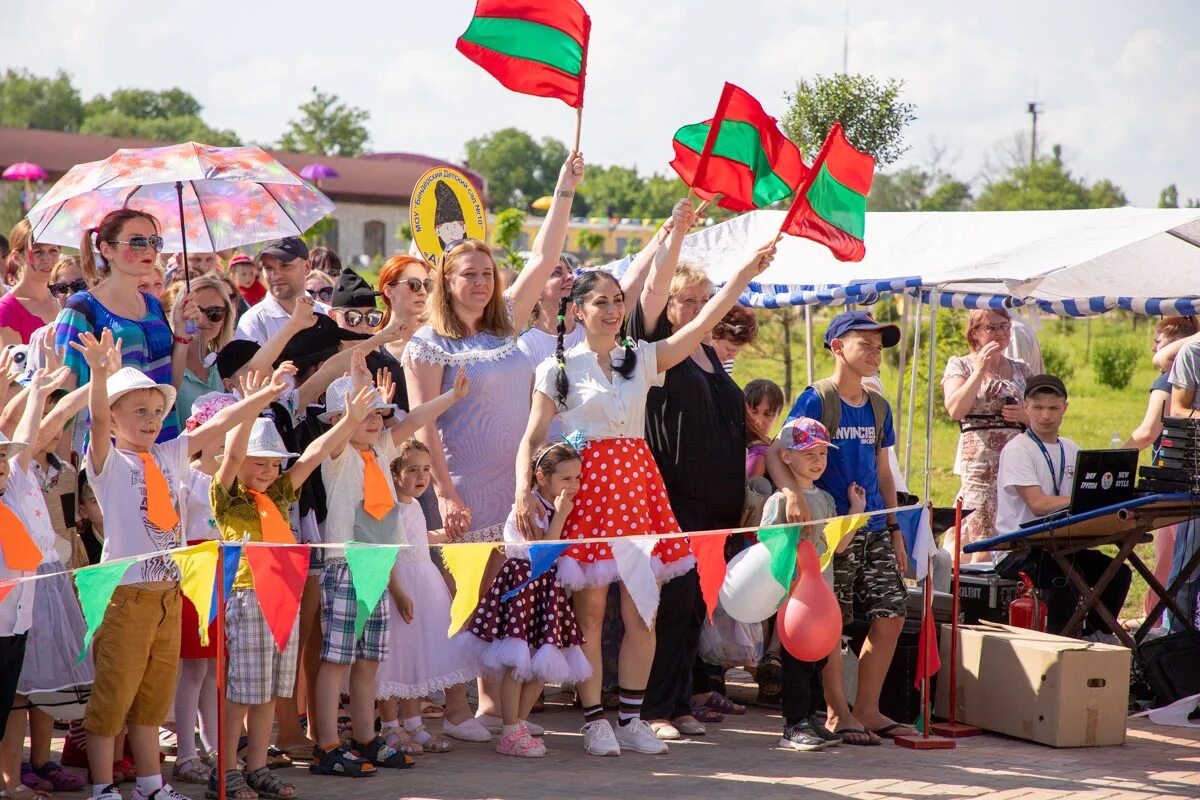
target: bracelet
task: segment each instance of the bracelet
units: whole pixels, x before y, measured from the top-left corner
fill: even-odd
[[[179,344],[190,345],[195,339],[188,337],[182,337],[178,335],[173,335],[174,342]]]
[[[574,191],[564,191],[560,190],[556,192],[556,196],[563,198],[570,198],[574,196]]]

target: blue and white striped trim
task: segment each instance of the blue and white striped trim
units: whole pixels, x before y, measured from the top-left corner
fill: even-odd
[[[922,280],[916,276],[885,281],[866,281],[830,286],[751,283],[738,299],[741,305],[764,308],[775,308],[805,305],[834,306],[849,304],[874,304],[884,294],[906,291],[920,286]]]
[[[1082,318],[1101,314],[1117,309],[1121,309],[1148,316],[1192,316],[1200,314],[1200,298],[1194,297],[1170,298],[1138,298],[1126,296],[1102,296],[1056,300],[1048,300],[1037,298],[1022,298],[1004,295],[963,292],[941,292],[938,296],[939,307],[965,310],[1014,308],[1026,305],[1031,305],[1046,313],[1062,316]],[[923,302],[928,304],[931,299],[932,291],[923,289],[919,292]]]

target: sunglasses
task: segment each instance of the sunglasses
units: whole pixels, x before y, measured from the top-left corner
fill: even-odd
[[[410,291],[415,293],[423,288],[427,293],[431,292],[435,282],[432,278],[421,279],[413,278],[408,278],[401,280],[393,281],[391,285],[396,285],[401,283],[406,284]]]
[[[382,322],[383,316],[383,312],[378,310],[372,310],[364,312],[356,310],[346,310],[342,312],[347,325],[351,327],[355,327],[361,324],[365,321],[368,326],[372,327],[376,327]]]
[[[199,310],[207,319],[210,323],[220,323],[226,318],[227,309],[223,306],[213,306],[211,307],[200,307]]]
[[[48,288],[52,296],[60,298],[68,296],[72,294],[84,291],[88,289],[88,285],[86,281],[82,279],[78,279],[68,283],[62,282],[49,284]]]
[[[125,241],[117,240],[110,240],[109,243],[114,245],[121,244],[125,244],[135,251],[142,251],[149,247],[158,252],[162,252],[164,245],[164,239],[159,235],[147,237],[143,236],[134,236],[129,240]]]
[[[312,297],[326,303],[331,302],[334,290],[333,287],[326,286],[315,290],[307,290],[308,294]]]

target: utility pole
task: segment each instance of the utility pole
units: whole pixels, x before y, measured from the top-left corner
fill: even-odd
[[[843,64],[842,75],[848,75],[848,37],[849,15],[849,2],[845,9],[844,31],[843,44]]]
[[[1032,130],[1030,146],[1030,167],[1036,163],[1037,155],[1037,126],[1038,116],[1041,110],[1038,101],[1028,103],[1028,112],[1031,116],[1032,120]]]

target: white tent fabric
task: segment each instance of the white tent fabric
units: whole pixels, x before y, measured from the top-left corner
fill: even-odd
[[[1200,210],[1122,208],[1072,211],[867,213],[866,230],[867,256],[859,263],[837,262],[826,248],[808,240],[785,236],[774,264],[760,277],[760,293],[774,296],[798,294],[793,303],[814,302],[804,292],[836,292],[838,287],[894,284],[940,286],[955,305],[973,305],[967,294],[1006,296],[1032,302],[1057,313],[1095,313],[1120,306],[1145,313],[1172,313],[1179,299],[1200,301]],[[782,221],[783,211],[755,211],[687,236],[680,259],[702,264],[716,282],[728,280],[756,247],[773,238]]]

